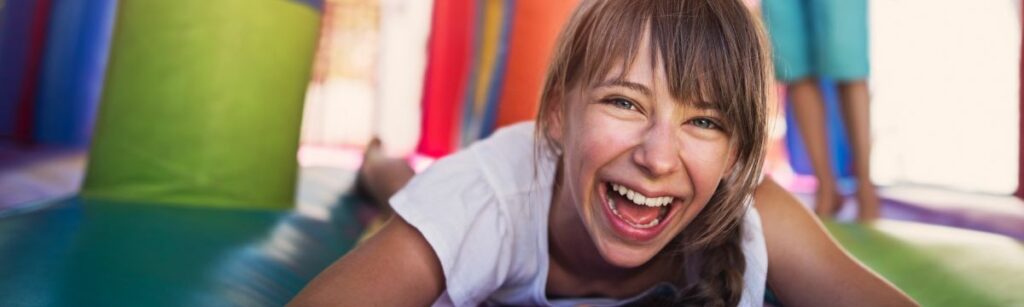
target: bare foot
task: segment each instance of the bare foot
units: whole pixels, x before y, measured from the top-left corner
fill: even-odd
[[[374,137],[367,145],[363,157],[363,162],[359,170],[359,175],[363,176],[368,174],[373,166],[378,162],[386,158],[383,152],[381,143],[380,139]]]
[[[819,217],[821,219],[832,219],[841,207],[843,200],[841,195],[836,190],[834,186],[825,184],[827,185],[820,185],[816,194],[815,201],[815,212]]]
[[[388,200],[400,190],[415,174],[411,167],[402,159],[389,157],[384,153],[380,140],[375,138],[367,145],[362,164],[358,170],[357,185],[357,190],[372,201],[376,207],[388,214],[391,210]]]
[[[871,183],[860,183],[858,186],[858,190],[856,194],[858,206],[858,222],[863,223],[870,223],[876,220],[880,217],[880,201],[875,188]]]
[[[378,207],[383,207],[385,199],[380,198],[378,185],[381,166],[388,159],[384,154],[382,149],[381,142],[378,138],[373,138],[366,147],[363,157],[363,161],[357,172],[356,187],[357,191],[370,200]]]

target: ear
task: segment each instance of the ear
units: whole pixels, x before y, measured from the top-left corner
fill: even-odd
[[[552,140],[561,145],[563,141],[564,130],[563,132],[564,127],[562,118],[560,112],[557,112],[560,114],[550,114],[548,121],[547,130],[546,132]]]
[[[739,162],[739,158],[737,155],[734,145],[730,145],[729,154],[729,158],[727,162],[725,171],[723,173],[727,177],[735,178],[740,174],[736,174],[743,169],[743,163]]]
[[[562,95],[552,95],[550,103],[544,104],[549,108],[545,114],[545,118],[539,119],[546,123],[546,131],[543,132],[554,142],[558,145],[557,150],[561,151],[563,142],[565,124],[564,122],[565,106],[566,102],[561,100],[565,97]]]
[[[742,171],[743,167],[742,163],[737,163],[737,159],[733,158],[733,159],[727,167],[725,174],[727,174],[726,176],[733,179],[734,180],[740,176],[739,172]]]

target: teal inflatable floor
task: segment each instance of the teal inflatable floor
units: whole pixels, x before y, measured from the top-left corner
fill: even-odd
[[[0,213],[0,306],[276,306],[284,304],[320,271],[351,248],[360,234],[361,200],[346,193],[352,174],[338,169],[305,169],[301,172],[297,211],[252,211],[104,202],[70,198]],[[883,222],[871,227],[843,224],[828,224],[829,229],[849,251],[926,306],[1024,306],[1024,245],[1005,236],[906,222]]]
[[[149,204],[104,202],[73,198],[38,204],[0,213],[0,306],[279,306],[285,304],[312,278],[354,245],[363,229],[357,220],[359,200],[344,193],[351,180],[350,172],[327,169],[305,169],[300,172],[299,211],[263,211],[197,208],[193,206],[172,206]]]

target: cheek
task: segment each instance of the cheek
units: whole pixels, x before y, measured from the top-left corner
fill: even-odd
[[[585,143],[580,146],[586,150],[592,161],[609,162],[624,151],[637,145],[642,139],[646,124],[644,120],[629,120],[612,116],[605,109],[595,105],[589,108],[585,108],[580,122],[584,128],[580,131]]]
[[[635,135],[638,129],[629,123],[610,118],[595,108],[583,108],[581,116],[570,119],[565,139],[565,153],[566,181],[573,185],[574,194],[578,197],[590,193],[595,184],[596,177],[601,168],[609,164],[625,151],[632,147],[634,142],[639,138]],[[588,190],[580,190],[584,188]]]
[[[621,149],[630,147],[630,140],[636,139],[630,136],[628,128],[617,122],[604,119],[597,116],[589,116],[584,119],[584,127],[588,127],[581,131],[578,147],[587,163],[595,167],[609,162],[623,150]]]
[[[699,193],[709,198],[720,181],[725,175],[729,161],[731,157],[727,142],[719,141],[693,140],[684,140],[682,156],[687,170]]]

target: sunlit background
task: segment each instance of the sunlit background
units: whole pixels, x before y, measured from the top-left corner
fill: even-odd
[[[489,134],[500,125],[531,118],[554,37],[576,2],[566,0],[544,6],[529,2],[489,0],[470,1],[328,0],[318,4],[320,12],[319,32],[303,102],[297,162],[306,167],[358,168],[363,147],[374,137],[381,138],[389,155],[407,158],[417,170],[429,166],[432,161]],[[1020,1],[878,0],[869,1],[872,180],[882,188],[884,198],[907,200],[941,194],[950,199],[1012,195],[1019,187]],[[13,171],[0,175],[0,193],[5,207],[76,191],[86,160],[82,154],[66,156],[59,153],[83,152],[91,139],[103,81],[102,76],[114,21],[116,0],[89,0],[94,2],[53,1],[53,26],[39,34],[7,17],[3,36],[7,86],[0,87],[5,99],[0,106],[0,131],[4,144],[0,149],[8,169],[33,169],[23,173],[46,173],[42,180]],[[781,92],[772,99],[775,117],[766,171],[801,197],[808,197],[816,186],[801,142]],[[850,176],[850,155],[834,97],[828,101],[832,157],[839,175]],[[1003,201],[957,201],[968,210],[1008,210]],[[51,163],[19,163],[53,155],[59,158]],[[841,179],[840,186],[846,194],[853,190],[852,179]],[[28,45],[18,43],[32,37],[18,29],[41,36]],[[22,9],[39,2],[24,1],[11,4]],[[746,0],[756,15],[761,1]],[[40,100],[34,109],[21,107],[33,99]],[[67,34],[80,27],[81,40]],[[98,22],[89,28],[82,25],[91,19]],[[39,91],[23,91],[28,86],[39,86]],[[38,68],[28,64],[39,60]]]
[[[874,179],[881,185],[925,185],[959,190],[1001,194],[1012,194],[1018,187],[1019,94],[1021,18],[1020,1],[890,0],[870,1],[872,124],[875,149],[872,158]]]
[[[297,161],[304,167],[328,166],[355,169],[360,164],[362,148],[374,137],[381,138],[389,155],[407,158],[418,170],[429,166],[432,161],[489,134],[503,124],[531,118],[554,37],[576,2],[566,0],[544,6],[528,1],[479,0],[470,2],[381,0],[327,0],[318,4],[320,19],[309,81],[304,94]],[[1020,1],[876,0],[869,2],[872,163],[873,181],[882,188],[884,198],[905,199],[908,195],[943,194],[948,198],[1008,196],[1018,190],[1020,173]],[[81,183],[85,150],[92,137],[114,21],[116,0],[42,2],[24,1],[0,4],[18,9],[53,7],[53,26],[32,33],[30,25],[41,26],[46,23],[18,24],[16,17],[6,18],[2,52],[6,60],[0,122],[1,154],[9,171],[0,176],[0,200],[7,206],[74,192]],[[810,195],[816,184],[781,91],[771,99],[775,116],[766,172],[803,198]],[[828,103],[832,156],[839,175],[850,176],[849,149],[834,97]],[[1007,210],[1002,201],[962,201],[967,210]],[[850,178],[839,182],[845,194],[853,189]],[[55,155],[53,163],[21,163]],[[757,15],[760,1],[746,0]],[[35,177],[18,174],[55,174]]]

